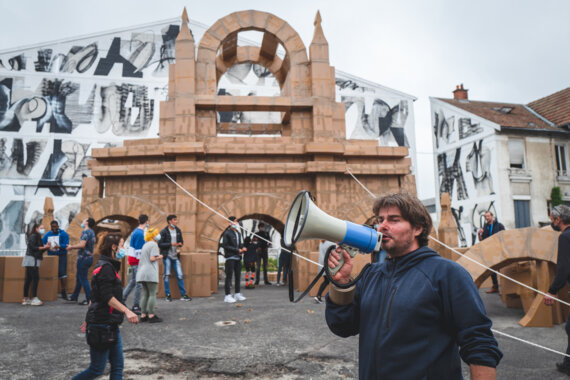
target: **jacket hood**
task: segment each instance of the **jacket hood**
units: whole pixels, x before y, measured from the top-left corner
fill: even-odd
[[[406,270],[409,268],[414,266],[420,262],[430,257],[439,256],[438,253],[433,250],[427,246],[424,246],[403,256],[395,258],[391,258],[387,257],[386,260],[385,265],[381,265],[380,269],[383,273],[387,274],[393,271],[396,266],[397,271]]]

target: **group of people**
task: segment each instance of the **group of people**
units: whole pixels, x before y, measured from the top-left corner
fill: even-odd
[[[268,248],[270,243],[270,237],[264,223],[259,223],[257,232],[251,236],[244,239],[240,230],[239,223],[234,215],[228,218],[230,223],[229,227],[225,230],[222,236],[221,245],[225,259],[225,295],[224,302],[229,303],[247,300],[241,292],[241,282],[242,260],[243,257],[243,267],[245,271],[245,287],[252,290],[260,281],[260,274],[261,266],[263,265],[264,284],[269,285],[273,285],[268,279],[267,267],[268,261]],[[288,250],[283,248],[280,254],[278,268],[276,285],[281,285],[285,283],[291,263],[291,254]],[[234,281],[234,295],[231,294],[231,288],[232,278]],[[283,283],[280,282],[281,278],[281,274],[283,274]]]
[[[82,305],[88,305],[91,299],[91,288],[88,278],[89,269],[93,264],[93,256],[96,239],[94,229],[96,221],[92,218],[86,218],[81,224],[82,231],[79,242],[73,245],[69,243],[69,236],[54,219],[50,224],[50,230],[46,233],[43,224],[34,223],[28,236],[27,249],[21,265],[26,269],[22,305],[40,306],[44,303],[37,297],[39,279],[39,269],[44,253],[58,257],[58,274],[61,290],[61,298]],[[168,215],[167,220],[168,225],[162,230],[148,229],[149,220],[147,215],[143,214],[139,216],[139,225],[132,234],[127,260],[132,273],[121,297],[125,303],[130,293],[134,290],[134,304],[132,310],[144,320],[148,315],[151,322],[157,322],[161,320],[154,315],[153,308],[159,281],[157,262],[162,257],[164,266],[164,288],[167,302],[172,300],[169,283],[171,270],[176,274],[182,301],[191,301],[185,289],[179,255],[179,250],[183,244],[182,231],[177,227],[178,221],[176,215]],[[67,264],[68,250],[78,249],[76,265],[76,279],[74,291],[69,297],[66,292],[67,282]],[[125,257],[122,240],[118,249],[118,259]],[[144,306],[151,310],[143,310],[141,298],[142,294],[146,294]],[[80,289],[84,289],[85,299],[79,302]],[[142,265],[140,262],[142,253],[145,253]],[[146,250],[142,250],[146,243],[150,243]]]
[[[373,210],[377,220],[377,230],[382,233],[382,246],[386,253],[386,259],[365,268],[359,281],[349,288],[338,288],[332,283],[326,298],[326,323],[332,332],[342,337],[360,334],[359,355],[359,378],[435,378],[462,379],[460,359],[469,364],[472,379],[496,379],[496,367],[503,356],[491,330],[492,322],[487,316],[477,288],[468,272],[454,261],[444,259],[426,245],[432,225],[429,213],[418,199],[407,194],[392,194],[376,199]],[[101,257],[93,274],[93,292],[83,329],[90,344],[91,366],[74,379],[92,378],[103,372],[107,360],[111,361],[111,374],[121,374],[123,365],[122,344],[118,326],[126,316],[130,323],[139,323],[138,316],[124,305],[124,292],[117,274],[120,264],[116,259],[122,243],[120,238],[111,234],[106,236],[101,249]],[[177,266],[175,254],[179,239],[175,221],[169,216],[169,226],[160,232],[153,228],[146,231],[137,264],[135,287],[141,285],[141,321],[156,317],[152,310],[158,277],[156,262],[162,254],[165,260],[172,258],[171,267]],[[235,217],[230,217],[230,227],[223,234],[222,246],[226,257],[225,303],[245,300],[240,291],[241,258],[248,250],[244,243]],[[555,295],[570,279],[570,207],[558,206],[552,210],[553,227],[562,231],[558,247],[558,266],[556,276],[544,301],[548,305],[553,304]],[[34,274],[40,252],[65,244],[63,238],[56,244],[41,241],[42,225],[35,225],[30,239],[26,261],[33,293]],[[351,281],[352,259],[345,250],[331,243],[321,245],[323,252],[331,251],[327,264],[331,268],[337,267],[342,254],[344,264],[333,277],[337,284],[347,284]],[[486,219],[489,226],[481,233],[490,236],[498,229],[491,213]],[[556,366],[560,371],[570,375],[570,360],[566,358]],[[139,229],[144,230],[149,219],[141,214]],[[249,243],[259,255],[259,241],[254,237]],[[235,275],[235,295],[230,295],[230,282]],[[253,276],[252,257],[248,257],[246,267]],[[565,326],[569,337],[568,354],[570,354],[570,319]],[[113,344],[100,344],[101,333]],[[57,228],[52,225],[52,234],[57,234]],[[157,270],[149,272],[147,265]]]

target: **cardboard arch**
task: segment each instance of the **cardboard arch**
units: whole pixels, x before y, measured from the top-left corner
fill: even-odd
[[[529,262],[527,272],[522,275],[513,272],[507,274],[511,276],[519,275],[519,281],[546,293],[555,274],[558,251],[558,240],[559,232],[548,229],[530,227],[525,228],[502,231],[471,247],[464,255],[473,259],[495,270],[503,269],[516,263]],[[525,327],[545,327],[564,322],[570,308],[557,302],[551,307],[543,304],[544,296],[519,285],[514,285],[508,279],[503,280],[511,289],[508,293],[515,292],[519,295],[526,314],[518,323]],[[475,283],[479,287],[493,273],[463,256],[456,261],[470,273]],[[567,289],[565,286],[558,294],[558,298],[567,302],[570,300],[567,294]]]

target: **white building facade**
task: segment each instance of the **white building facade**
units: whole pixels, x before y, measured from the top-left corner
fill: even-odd
[[[539,114],[528,105],[473,101],[467,100],[467,91],[460,87],[455,92],[455,99],[430,98],[432,119],[436,194],[450,193],[452,211],[458,226],[458,246],[469,246],[478,242],[477,231],[484,223],[484,213],[489,210],[508,229],[542,225],[549,221],[550,196],[553,187],[560,187],[564,201],[570,201],[570,180],[567,169],[568,155],[568,129],[555,124]]]

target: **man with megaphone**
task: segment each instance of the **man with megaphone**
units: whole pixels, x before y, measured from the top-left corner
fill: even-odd
[[[407,194],[393,194],[376,199],[373,210],[378,219],[378,231],[382,233],[382,247],[389,255],[383,264],[374,264],[364,269],[359,281],[348,289],[337,288],[332,283],[326,301],[326,321],[332,332],[341,337],[346,337],[360,334],[359,351],[359,378],[364,379],[462,379],[460,356],[470,367],[472,379],[496,379],[496,367],[502,356],[491,330],[492,323],[487,316],[477,288],[468,272],[455,262],[443,258],[427,246],[428,236],[432,227],[431,217],[423,205],[418,199]],[[352,267],[351,255],[346,251],[338,247],[329,257],[328,266],[335,269],[343,256],[344,264],[332,278],[339,284],[349,284]]]

